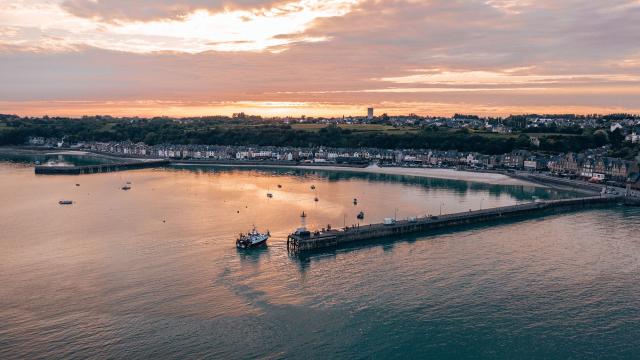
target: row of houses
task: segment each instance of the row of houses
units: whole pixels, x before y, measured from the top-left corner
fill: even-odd
[[[487,155],[471,152],[424,150],[407,150],[361,149],[338,149],[321,147],[316,148],[264,147],[185,145],[160,145],[150,146],[143,143],[119,142],[104,143],[96,142],[83,145],[88,150],[122,156],[181,159],[240,160],[258,161],[263,160],[320,163],[378,163],[382,165],[407,166],[468,166],[488,169],[503,167],[518,169],[522,169],[525,163],[532,155],[526,151],[519,151],[503,155]]]
[[[373,161],[395,161],[396,153],[392,151],[365,149],[329,149],[325,148],[307,149],[288,147],[260,147],[226,146],[188,145],[160,145],[150,146],[143,143],[117,142],[119,143],[91,143],[84,145],[87,150],[123,156],[136,157],[168,158],[173,159],[248,160],[257,161],[264,160],[321,163],[325,162],[332,163],[352,162],[369,163]]]
[[[570,153],[554,157],[548,163],[549,170],[554,174],[573,177],[582,178],[586,180],[601,182],[610,181],[621,183],[625,182],[634,174],[638,173],[638,162],[602,156],[596,156],[585,154]]]
[[[549,171],[554,174],[598,182],[610,182],[623,183],[632,175],[639,172],[637,162],[607,157],[597,152],[571,153],[552,156],[523,150],[518,150],[502,155],[489,155],[472,152],[425,150],[344,149],[320,148],[264,147],[183,145],[160,145],[150,146],[143,143],[120,142],[116,143],[96,143],[84,144],[87,150],[123,156],[178,159],[245,161],[271,161],[305,163],[334,163],[365,164],[376,163],[382,166],[431,167],[468,167],[482,169],[508,169],[534,171]]]

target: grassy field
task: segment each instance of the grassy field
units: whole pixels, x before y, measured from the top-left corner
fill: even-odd
[[[497,138],[516,138],[520,135],[517,133],[499,133],[480,131],[475,131],[471,134],[477,135],[488,138],[496,139]]]
[[[571,137],[582,136],[578,134],[573,134],[555,133],[524,133],[525,135],[535,137],[539,137],[556,136]]]
[[[559,137],[563,138],[570,137],[576,137],[581,135],[573,134],[549,133],[510,133],[502,134],[504,133],[481,132],[473,132],[474,134],[482,136],[486,138],[494,139],[498,139],[500,138],[504,139],[513,138],[517,138],[523,134],[530,137],[545,138],[552,136],[555,137]]]
[[[340,129],[349,130],[356,132],[385,132],[402,133],[418,131],[418,129],[414,128],[408,128],[396,127],[388,125],[374,124],[339,124]],[[329,125],[321,124],[292,124],[291,127],[296,130],[311,131],[315,132],[327,127]]]

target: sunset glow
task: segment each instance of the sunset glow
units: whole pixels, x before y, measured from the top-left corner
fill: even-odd
[[[4,85],[0,91],[0,111],[26,115],[79,115],[101,113],[147,116],[163,115],[182,116],[225,114],[241,111],[268,116],[307,115],[360,115],[368,105],[390,113],[416,112],[426,115],[449,115],[456,112],[499,114],[551,111],[590,113],[613,111],[640,112],[640,9],[640,2],[629,0],[614,0],[605,4],[582,1],[475,0],[460,2],[443,1],[305,0],[170,1],[42,0],[0,0],[0,79]]]

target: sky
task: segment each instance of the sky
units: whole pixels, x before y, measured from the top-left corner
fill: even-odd
[[[179,116],[229,115],[238,112],[267,116],[320,116],[365,115],[367,106],[391,114],[449,115],[460,113],[500,116],[525,113],[640,113],[640,0],[228,0],[0,0],[0,112],[32,116],[50,115]]]

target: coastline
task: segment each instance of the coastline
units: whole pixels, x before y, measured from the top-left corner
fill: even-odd
[[[548,188],[548,186],[524,180],[511,177],[507,175],[491,172],[474,172],[454,169],[432,168],[380,167],[376,165],[372,165],[365,167],[318,166],[308,165],[271,165],[265,164],[261,165],[231,164],[212,164],[200,163],[196,164],[178,161],[173,164],[183,166],[204,166],[227,167],[249,167],[272,168],[286,168],[310,170],[351,172],[405,176],[451,180],[474,182],[495,185],[528,186]]]
[[[540,187],[548,187],[543,185],[511,177],[503,174],[492,172],[477,172],[461,170],[441,168],[416,168],[394,167],[380,167],[376,165],[372,165],[365,168],[346,168],[348,169],[329,167],[332,170],[362,172],[378,174],[423,177],[428,178],[432,178],[485,183],[495,185],[522,185]],[[301,166],[301,168],[318,169],[320,170],[328,168],[326,167]]]
[[[202,161],[197,162],[174,160],[171,165],[188,166],[242,167],[279,168],[286,168],[310,170],[337,171],[405,176],[474,182],[495,185],[546,187],[549,186],[494,172],[470,171],[441,168],[418,168],[396,167],[381,167],[377,165],[371,165],[363,167],[295,164],[246,164],[241,162],[219,163],[214,161],[210,162]],[[56,149],[41,149],[10,147],[0,147],[0,153],[23,154],[36,154],[93,156],[114,159],[126,159],[130,161],[147,161],[152,159],[144,159],[129,157],[122,157],[82,150]]]

